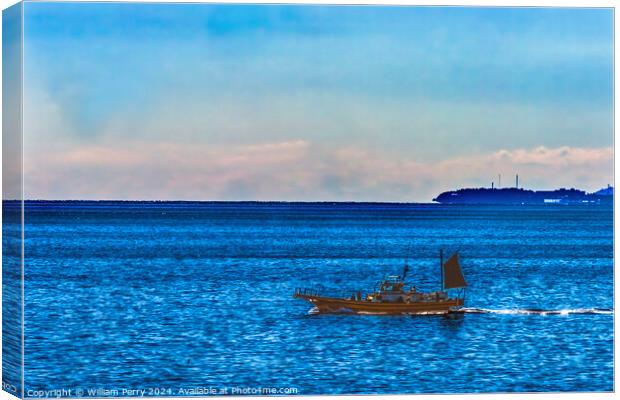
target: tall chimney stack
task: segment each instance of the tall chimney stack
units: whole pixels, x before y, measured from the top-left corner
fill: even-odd
[[[518,190],[519,186],[519,177],[517,173],[516,175],[516,187]]]

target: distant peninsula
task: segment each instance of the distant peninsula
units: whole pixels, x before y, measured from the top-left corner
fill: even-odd
[[[516,187],[504,188],[464,188],[452,191],[445,191],[432,200],[443,204],[613,204],[613,186],[608,185],[607,187],[592,193],[586,193],[585,191],[572,188],[568,189],[563,188],[554,190],[548,190],[536,191]]]

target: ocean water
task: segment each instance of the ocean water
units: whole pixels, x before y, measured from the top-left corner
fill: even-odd
[[[342,394],[582,391],[612,391],[613,387],[613,212],[611,206],[466,206],[405,204],[283,203],[202,203],[28,202],[25,217],[25,395],[40,398],[47,390],[71,390],[70,396],[143,395],[172,396],[215,393],[248,394],[267,388],[273,394]],[[400,273],[406,258],[412,266],[410,280],[423,290],[436,290],[440,281],[438,250],[459,251],[468,288],[463,316],[388,316],[312,315],[310,304],[291,298],[296,286],[348,293],[371,288],[386,274]]]

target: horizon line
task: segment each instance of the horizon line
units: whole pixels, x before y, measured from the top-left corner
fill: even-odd
[[[2,199],[2,202],[89,202],[170,202],[190,202],[194,203],[198,202],[207,203],[321,203],[374,204],[440,204],[433,201],[427,202],[413,201],[409,202],[397,201],[370,201],[348,200],[196,200],[178,199],[174,200],[168,199]]]
[[[3,197],[2,201],[13,202],[21,201],[50,202],[113,202],[208,202],[213,203],[217,202],[224,203],[321,203],[337,203],[386,204],[441,204],[433,199],[429,201],[400,201],[378,200],[287,200],[226,200],[170,199],[45,199],[41,198],[33,199],[4,199]],[[516,186],[494,187],[480,186],[482,187],[473,187],[453,189],[442,192],[440,194],[447,192],[455,192],[461,190],[478,190],[482,189],[493,190],[502,190],[511,189],[533,191],[533,192],[542,191],[573,190],[583,191],[587,194],[593,194],[597,191],[590,192],[574,187],[562,187],[554,189],[528,189]],[[615,188],[615,184],[608,184],[600,190],[611,188]]]

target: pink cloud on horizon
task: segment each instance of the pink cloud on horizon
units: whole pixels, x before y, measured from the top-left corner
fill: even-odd
[[[500,149],[494,152],[448,158],[434,163],[393,156],[352,146],[332,148],[302,140],[233,146],[209,146],[163,142],[153,143],[132,142],[103,144],[66,149],[49,154],[42,153],[25,162],[26,178],[25,186],[27,198],[70,199],[254,200],[363,201],[429,201],[440,192],[461,187],[488,186],[501,173],[503,183],[513,183],[514,174],[518,173],[525,187],[538,189],[574,186],[586,190],[594,190],[613,181],[613,147],[590,148],[566,147],[549,148],[541,146],[528,149]]]

